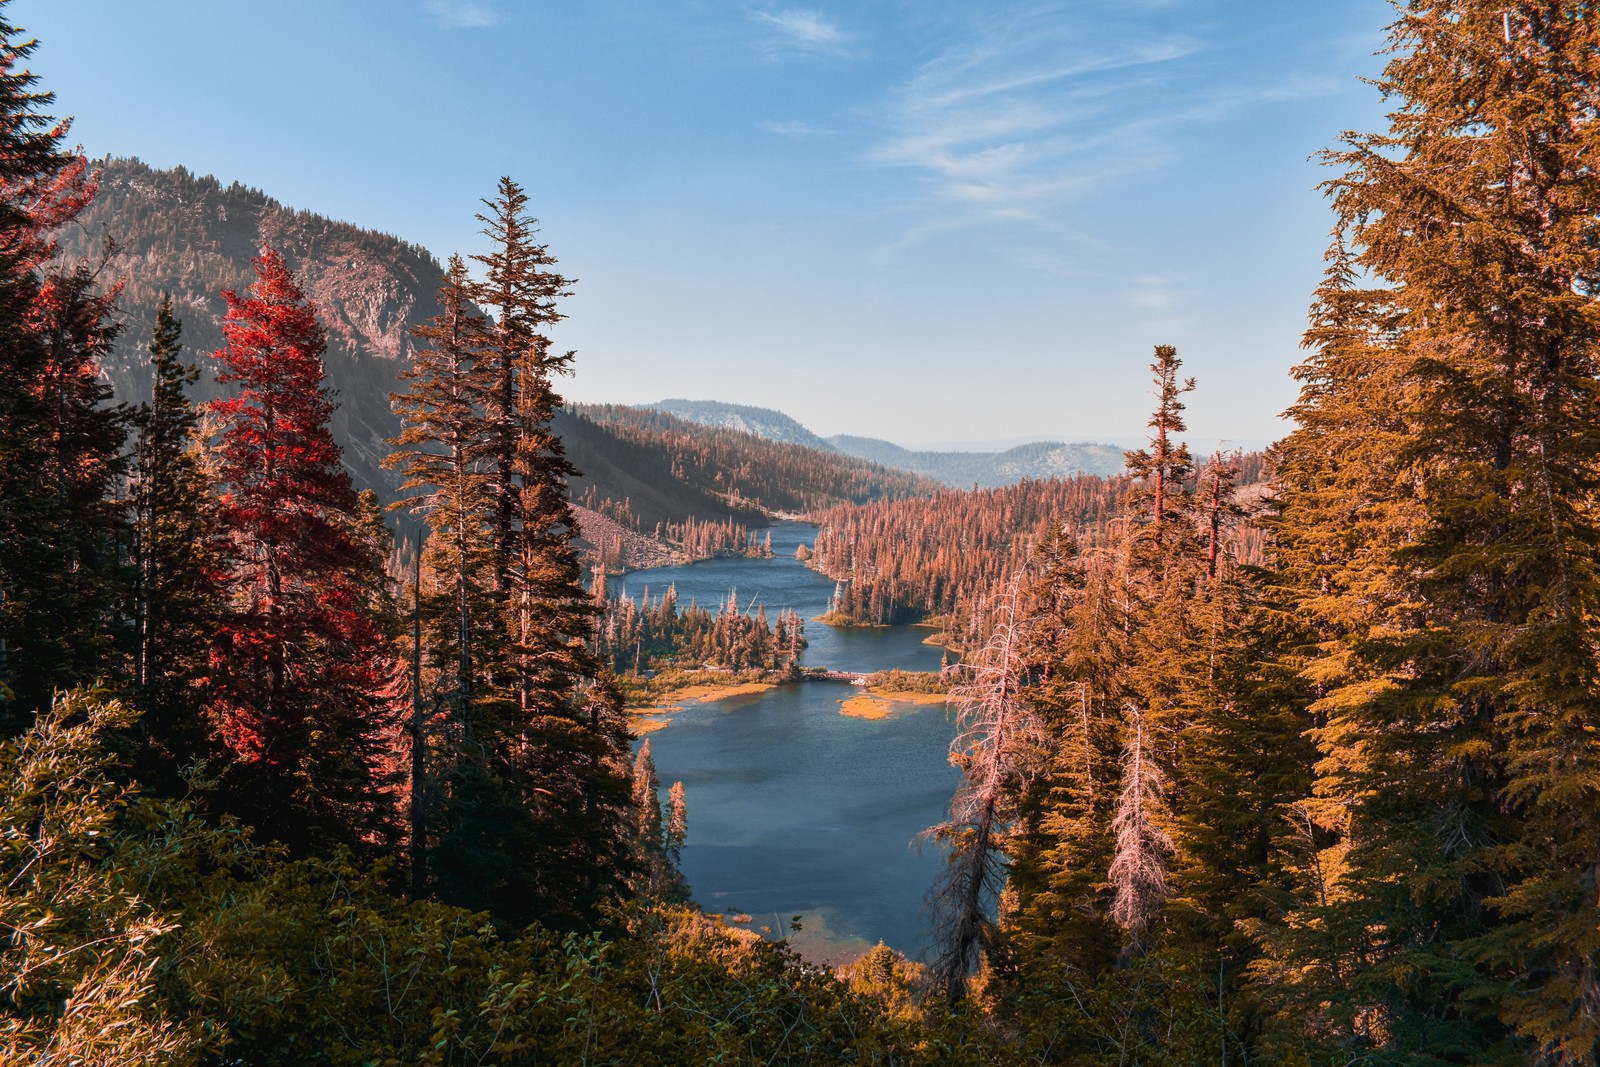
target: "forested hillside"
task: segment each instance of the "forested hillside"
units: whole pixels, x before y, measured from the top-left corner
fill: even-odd
[[[393,547],[375,495],[353,484],[333,425],[340,416],[325,359],[345,342],[271,240],[342,233],[308,217],[283,223],[257,195],[175,177],[222,233],[180,220],[140,254],[164,264],[152,284],[231,285],[229,293],[163,299],[118,350],[117,265],[57,256],[56,234],[80,231],[96,189],[89,163],[71,151],[24,62],[33,46],[0,17],[0,843],[0,1060],[128,1065],[633,1061],[807,1063],[849,1058],[944,1061],[908,1051],[937,1032],[979,1064],[988,1038],[958,1017],[889,1006],[907,975],[895,957],[853,981],[803,965],[782,945],[735,933],[685,907],[676,861],[688,828],[680,788],[664,812],[647,750],[634,755],[615,680],[595,648],[600,606],[583,586],[555,384],[572,360],[546,334],[569,287],[513,179],[503,178],[485,204],[478,278],[453,257],[417,330],[382,459],[429,535],[405,589],[384,567]],[[763,620],[688,614],[689,650],[776,659]],[[120,364],[152,384],[139,406],[113,406],[109,371]],[[217,395],[199,389],[187,356],[215,344]],[[413,344],[397,305],[368,340]],[[684,540],[707,545],[737,524],[685,523]],[[799,620],[779,619],[792,660]],[[228,276],[232,256],[245,256],[249,274]]]
[[[702,425],[744,431],[773,441],[803,445],[825,451],[831,450],[830,444],[786,414],[772,409],[707,400],[669,399],[642,406]]]
[[[1324,281],[1313,296],[1292,431],[1278,446],[1264,568],[1213,547],[1228,478],[1209,478],[1176,443],[1188,389],[1173,348],[1156,348],[1150,444],[1129,462],[1136,488],[1121,519],[1096,543],[1054,538],[985,596],[984,634],[968,659],[955,757],[966,774],[942,833],[955,851],[939,896],[943,948],[933,968],[949,998],[1005,1003],[1042,1063],[1593,1064],[1600,1061],[1600,623],[1600,521],[1600,187],[1591,161],[1600,144],[1600,19],[1589,4],[1427,0],[1400,5],[1382,77],[1388,128],[1350,134],[1324,157],[1335,222]]]
[[[1110,476],[1121,471],[1124,451],[1115,445],[1042,441],[1019,445],[1001,452],[923,451],[908,449],[881,439],[844,435],[827,438],[827,443],[840,452],[899,469],[913,472],[955,488],[1006,486],[1022,481],[1087,474]]]
[[[705,426],[746,432],[777,442],[803,445],[824,451],[833,451],[896,470],[913,473],[954,488],[1012,486],[1021,480],[1071,476],[1082,473],[1112,475],[1121,471],[1123,449],[1105,444],[1036,441],[998,452],[970,451],[924,451],[909,449],[881,439],[846,434],[823,439],[786,414],[770,409],[712,401],[671,400],[660,401],[645,407]]]
[[[1034,550],[1065,532],[1087,549],[1106,541],[1138,482],[1125,474],[1107,478],[1090,475],[1040,481],[1029,480],[1005,487],[967,490],[944,489],[930,496],[862,505],[836,505],[815,516],[821,526],[809,565],[841,583],[835,609],[839,621],[876,625],[912,622],[957,613],[956,627],[965,623],[959,614],[1025,564]],[[1234,472],[1238,488],[1228,497],[1224,536],[1248,562],[1262,562],[1261,534],[1239,520],[1240,502],[1257,498],[1265,472],[1265,457],[1258,453],[1218,457],[1216,462]]]
[[[512,177],[485,191],[481,255],[451,258],[428,299],[400,295],[427,257],[397,242],[373,265],[371,239],[192,177],[113,166],[106,205],[27,62],[34,44],[0,15],[0,1055],[4,1065],[600,1064],[1432,1067],[1589,1067],[1600,1062],[1600,154],[1600,10],[1570,0],[1414,0],[1399,7],[1381,77],[1388,124],[1327,152],[1334,239],[1310,310],[1292,432],[1266,456],[1194,458],[1183,443],[1189,392],[1176,347],[1154,345],[1149,436],[1121,473],[960,492],[835,454],[620,407],[565,414],[557,387],[576,359],[549,336],[573,289]],[[962,657],[948,668],[960,783],[932,837],[944,859],[929,899],[935,946],[921,967],[881,946],[833,972],[687,906],[679,859],[694,823],[681,788],[662,796],[649,747],[635,749],[616,671],[701,663],[798,677],[805,619],[738,608],[679,610],[673,588],[641,605],[586,588],[570,492],[582,448],[601,475],[578,490],[620,529],[683,506],[683,541],[760,550],[736,518],[805,510],[825,522],[811,560],[841,580],[840,615],[872,621],[953,612]],[[366,439],[428,537],[400,583],[379,499],[351,481],[328,358],[398,366],[393,435]],[[74,254],[125,211],[162,235],[97,265]],[[129,298],[184,284],[119,336],[119,270]],[[199,388],[187,359],[214,343],[221,396]],[[114,375],[150,380],[146,404],[112,405]],[[312,267],[265,241],[349,256]],[[343,308],[320,313],[295,264]],[[179,191],[173,220],[155,189]]]
[[[277,248],[303,286],[326,332],[325,367],[335,404],[331,427],[357,488],[373,488],[384,503],[398,498],[399,477],[382,465],[401,426],[389,401],[420,348],[412,330],[438,314],[445,273],[428,251],[399,239],[284,206],[259,190],[175,169],[154,169],[136,159],[97,160],[98,192],[78,217],[59,231],[62,260],[87,264],[118,283],[117,310],[123,329],[100,364],[117,400],[147,402],[152,388],[146,352],[162,292],[171,293],[175,317],[182,322],[184,356],[201,371],[192,396],[201,403],[224,395],[211,354],[223,346],[224,290],[244,290],[252,279],[251,260],[264,244]],[[759,525],[764,513],[902,492],[915,481],[904,477],[843,473],[868,469],[848,460],[822,464],[768,448],[756,437],[727,436],[713,449],[686,446],[686,434],[650,436],[619,418],[596,421],[562,413],[555,421],[580,475],[573,479],[574,495],[631,506],[634,528],[650,535],[658,524],[730,520]]]
[[[798,444],[773,441],[745,431],[707,426],[650,409],[613,405],[574,405],[573,413],[665,460],[670,477],[692,484],[718,496],[729,507],[764,511],[809,514],[837,503],[901,498],[932,492],[937,486],[915,475]]]
[[[175,314],[183,323],[185,356],[201,370],[193,395],[202,402],[222,395],[209,354],[223,347],[224,290],[244,291],[252,279],[251,260],[265,243],[279,249],[316,307],[328,337],[327,376],[337,402],[331,425],[358,487],[374,488],[384,500],[393,499],[398,481],[380,465],[399,426],[388,401],[417,350],[410,329],[439,312],[437,296],[444,275],[430,252],[402,240],[285,206],[259,190],[193,174],[182,168],[156,170],[135,159],[97,160],[99,192],[77,219],[60,230],[61,253],[68,262],[87,262],[120,286],[116,300],[123,331],[101,365],[117,399],[141,403],[150,399],[151,381],[143,348],[152,332],[161,293],[171,293]]]

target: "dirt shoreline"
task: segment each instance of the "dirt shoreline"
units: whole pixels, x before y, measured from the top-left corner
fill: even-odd
[[[840,701],[840,713],[850,717],[871,720],[881,720],[894,713],[898,706],[945,704],[948,699],[947,694],[873,688]]]
[[[745,682],[697,683],[673,689],[662,695],[654,705],[626,709],[630,726],[636,737],[666,727],[675,713],[682,710],[682,702],[691,700],[705,703],[762,692],[775,687],[778,682]]]

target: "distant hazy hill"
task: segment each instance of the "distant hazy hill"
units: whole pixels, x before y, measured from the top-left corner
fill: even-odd
[[[921,474],[953,487],[996,487],[1014,484],[1024,479],[1066,477],[1081,473],[1109,476],[1120,472],[1124,465],[1124,450],[1113,445],[1084,443],[1032,442],[1000,452],[949,452],[913,451],[880,439],[838,435],[826,440],[840,452]]]
[[[823,439],[784,413],[771,409],[713,401],[673,399],[643,406],[648,409],[664,412],[701,425],[744,431],[774,441],[800,444],[823,450],[832,450],[893,468],[919,474],[949,486],[963,488],[975,485],[986,487],[1010,485],[1027,478],[1065,477],[1080,473],[1114,475],[1124,467],[1123,450],[1113,445],[1084,443],[1032,442],[997,452],[914,451],[881,439],[841,435]]]
[[[698,424],[746,432],[773,441],[803,445],[825,451],[832,451],[831,445],[786,414],[772,409],[712,401],[670,399],[643,406]]]
[[[1077,474],[1113,475],[1123,471],[1122,450],[1114,445],[1064,445],[1058,442],[1032,442],[994,453],[914,451],[874,437],[819,437],[780,411],[715,400],[662,400],[643,407],[701,424],[754,434],[772,442],[784,442],[841,453],[917,474],[954,487],[1015,485],[1024,478],[1064,478]]]

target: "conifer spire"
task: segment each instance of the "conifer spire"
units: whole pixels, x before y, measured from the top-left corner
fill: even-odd
[[[335,407],[324,383],[322,327],[279,252],[267,247],[255,261],[257,281],[244,297],[229,291],[219,381],[237,390],[209,406],[222,425],[218,449],[221,588],[229,599],[210,649],[213,683],[210,712],[235,761],[229,792],[242,815],[266,834],[302,850],[341,844],[361,848],[389,830],[393,814],[387,797],[396,711],[390,688],[397,671],[371,596],[384,557],[363,531],[366,518],[328,425]]]

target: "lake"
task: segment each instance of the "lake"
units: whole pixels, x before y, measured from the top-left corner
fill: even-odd
[[[750,915],[748,927],[773,936],[786,936],[805,955],[830,962],[852,957],[880,940],[915,958],[929,943],[923,900],[943,861],[937,846],[915,847],[917,835],[940,820],[959,776],[947,761],[952,728],[942,705],[898,705],[888,717],[875,720],[843,716],[839,704],[857,691],[845,682],[784,685],[763,693],[707,703],[687,702],[669,725],[649,735],[663,791],[674,781],[684,781],[690,821],[681,863],[697,905],[728,917]],[[825,610],[835,584],[793,558],[798,544],[813,542],[815,526],[785,521],[772,527],[773,560],[725,559],[633,572],[612,582],[617,595],[658,597],[674,584],[680,601],[714,608],[736,589],[741,610],[794,608],[807,622],[802,664],[865,673],[884,669],[937,670],[942,650],[922,642],[928,631],[912,627],[838,628],[811,621]],[[801,932],[791,935],[787,924],[800,914]]]

